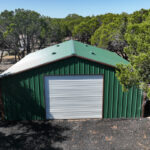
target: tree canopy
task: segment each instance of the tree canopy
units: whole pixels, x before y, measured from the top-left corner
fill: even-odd
[[[150,98],[150,51],[150,35],[149,37],[150,29],[150,16],[150,12],[145,10],[141,10],[140,12],[135,12],[131,17],[127,26],[127,29],[125,35],[125,40],[126,40],[128,44],[124,49],[124,51],[128,57],[128,59],[130,62],[130,64],[128,65],[121,65],[123,64],[118,65],[117,77],[118,77],[125,89],[134,85],[135,85],[141,88],[147,95]],[[144,16],[143,13],[146,13]]]

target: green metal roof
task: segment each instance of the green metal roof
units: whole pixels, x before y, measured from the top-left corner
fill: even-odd
[[[116,54],[116,53],[89,45],[77,41],[71,40],[45,48],[29,54],[22,59],[7,70],[0,75],[3,76],[13,74],[27,70],[46,64],[62,59],[73,56],[75,56],[79,57],[100,63],[114,67],[116,67],[116,64],[121,64],[119,63],[125,64],[129,64],[129,62],[124,59]]]
[[[74,44],[75,54],[78,56],[84,57],[91,60],[97,61],[97,62],[106,64],[112,66],[116,67],[116,64],[121,64],[119,63],[126,64],[130,63],[118,55],[114,52],[93,46],[85,44],[82,43],[77,41],[73,41]]]

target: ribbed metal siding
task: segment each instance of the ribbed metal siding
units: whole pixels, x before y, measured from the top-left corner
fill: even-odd
[[[27,119],[40,120],[45,119],[46,115],[45,116],[45,112],[44,89],[43,82],[44,75],[80,75],[93,75],[104,74],[104,95],[103,118],[121,118],[140,117],[141,115],[142,92],[135,87],[131,88],[128,92],[122,92],[121,86],[115,76],[115,71],[113,68],[109,67],[85,60],[74,57],[66,59],[35,69],[30,70],[8,78],[3,79],[1,84],[2,90],[2,95],[3,99],[6,119],[10,120]]]

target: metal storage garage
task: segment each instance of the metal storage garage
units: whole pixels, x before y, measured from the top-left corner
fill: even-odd
[[[120,84],[115,75],[115,70],[116,64],[122,63],[124,64],[128,64],[128,62],[113,52],[92,46],[72,40],[37,51],[26,56],[20,61],[1,74],[0,83],[1,99],[2,103],[1,107],[3,110],[5,120],[32,120],[55,119],[67,119],[90,118],[133,118],[141,116],[143,95],[141,90],[135,87],[130,88],[127,92],[123,92]]]

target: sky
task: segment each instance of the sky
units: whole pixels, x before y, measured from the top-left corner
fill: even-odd
[[[18,8],[28,9],[29,10],[33,10],[40,13],[41,15],[48,16],[54,18],[63,18],[67,16],[68,14],[72,14],[74,13],[78,14],[82,16],[87,16],[98,15],[108,13],[120,13],[124,12],[131,13],[137,10],[139,10],[143,8],[145,9],[149,9],[150,7],[150,0],[0,0],[0,12],[1,12],[7,9],[8,10],[14,10]]]

